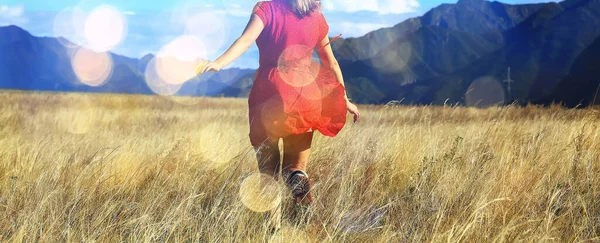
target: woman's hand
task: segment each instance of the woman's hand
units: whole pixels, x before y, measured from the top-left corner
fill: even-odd
[[[195,68],[196,70],[196,74],[199,75],[206,72],[216,72],[220,71],[223,67],[223,66],[215,62],[203,61],[198,64],[197,64]]]
[[[346,104],[348,112],[349,112],[354,115],[354,123],[355,123],[359,120],[360,116],[360,113],[357,106],[349,101],[350,100],[346,100]]]

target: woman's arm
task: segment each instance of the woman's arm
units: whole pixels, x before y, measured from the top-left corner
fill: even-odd
[[[329,68],[333,71],[336,78],[338,82],[340,82],[345,88],[345,85],[342,74],[341,69],[334,55],[330,44],[329,43],[330,41],[328,36],[325,36],[321,41],[319,46],[324,47],[319,49],[318,53],[322,62],[324,66]],[[344,97],[345,98],[347,102],[349,100],[346,93]]]
[[[329,43],[330,41],[328,36],[326,36],[320,41],[320,46],[325,48],[319,48],[319,55],[322,62],[324,66],[329,68],[333,71],[335,76],[337,80],[341,85],[345,87],[345,85],[341,69],[334,55],[330,44]],[[345,92],[344,97],[346,101],[348,111],[354,115],[354,122],[358,121],[360,117],[360,113],[356,105],[352,104],[349,100]]]
[[[240,37],[230,46],[226,52],[213,62],[207,62],[207,61],[200,63],[197,67],[199,73],[211,71],[220,71],[223,67],[228,65],[243,54],[256,40],[264,28],[264,25],[260,18],[255,14],[252,15],[244,31]]]

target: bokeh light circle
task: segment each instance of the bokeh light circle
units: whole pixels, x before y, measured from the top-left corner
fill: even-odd
[[[313,84],[319,72],[321,65],[312,61],[312,56],[313,48],[305,45],[294,45],[285,49],[280,56],[278,60],[277,68],[280,78],[288,84],[294,87],[300,87]]]
[[[184,83],[181,87],[176,93],[177,96],[168,96],[172,101],[182,105],[189,106],[197,105],[201,101],[201,97],[197,96],[203,96],[207,93],[208,83],[197,78],[194,78]]]
[[[203,168],[206,170],[219,170],[225,168],[238,154],[231,152],[238,144],[234,141],[240,140],[237,136],[231,132],[227,132],[235,129],[231,123],[213,122],[205,125],[201,128],[198,134],[193,137],[194,152],[195,151],[199,152],[202,157],[203,163]],[[173,97],[175,100],[181,97]],[[201,98],[196,97],[199,101]]]
[[[157,56],[149,61],[144,74],[145,80],[147,85],[155,94],[164,95],[173,95],[178,92],[181,88],[183,84],[173,84],[169,83],[162,79],[160,75],[158,74],[156,60]]]
[[[343,34],[344,38],[348,37],[348,39],[333,41],[332,46],[337,46],[345,42],[346,47],[343,49],[344,57],[350,59],[363,62],[369,64],[371,64],[367,61],[392,43],[384,43],[377,41],[368,40],[356,41],[359,40],[350,37],[357,37],[366,35],[376,29],[391,27],[390,23],[394,23],[397,21],[393,19],[392,15],[387,16],[379,14],[377,15],[371,16],[363,23],[347,22],[343,22],[337,26],[336,30],[340,31],[339,33],[330,32],[334,29],[330,29],[329,37],[334,36],[340,33]],[[363,4],[363,0],[352,0],[349,2],[344,1],[344,4],[353,5]],[[334,7],[330,1],[321,1],[325,9]],[[385,38],[394,39],[392,40],[398,39],[398,37],[390,36]]]
[[[58,12],[54,19],[53,28],[54,36],[56,36],[58,41],[64,46],[68,48],[75,48],[79,45],[85,43],[84,32],[86,16],[85,12],[79,8],[68,8]]]
[[[314,100],[318,100],[323,101],[327,97],[337,90],[338,91],[342,92],[342,99],[343,95],[343,90],[344,88],[338,81],[333,70],[327,67],[321,65],[319,71],[317,78],[313,84],[295,89],[302,97],[307,99]]]
[[[127,32],[127,26],[126,19],[120,11],[109,5],[103,5],[92,10],[86,19],[85,23],[84,34],[87,41],[87,46],[96,51],[106,51],[110,50],[122,42]]]
[[[109,54],[105,52],[97,52],[84,48],[80,48],[74,52],[71,62],[73,70],[79,81],[87,85],[96,87],[105,84],[112,75],[113,67],[113,61]]]
[[[254,173],[243,180],[240,187],[239,194],[242,203],[249,209],[256,212],[266,212],[274,209],[282,202],[282,186],[271,176],[260,173]]]
[[[192,36],[186,35],[177,38],[165,46],[160,50],[155,58],[156,71],[159,77],[165,82],[172,85],[184,83],[197,76],[195,68],[197,64],[206,59],[206,50],[201,40]]]
[[[371,61],[365,62],[381,72],[386,73],[396,73],[405,71],[407,68],[410,60],[412,56],[412,49],[411,44],[407,41],[404,41],[397,44],[399,45],[394,45],[396,49],[395,51],[386,51],[380,52],[376,55],[369,60]]]
[[[218,81],[225,84],[230,87],[243,90],[248,88],[252,86],[256,73],[257,72],[248,72],[245,70],[236,68],[232,68],[225,71],[220,72],[216,73]]]
[[[262,122],[262,126],[267,130],[268,130],[270,134],[280,134],[282,133],[281,129],[285,126],[286,118],[284,111],[284,104],[282,98],[277,96],[273,96],[265,101],[261,106],[260,115],[260,122]]]
[[[72,134],[76,134],[76,135],[88,133],[95,125],[98,119],[99,113],[95,106],[93,105],[92,100],[88,95],[82,95],[76,99],[70,99],[75,102],[73,102],[61,107],[57,112],[56,116],[57,122],[62,130]]]
[[[202,42],[206,50],[205,54],[210,55],[218,53],[226,43],[227,33],[227,26],[225,20],[225,16],[221,14],[221,15],[211,12],[201,12],[196,14],[185,20],[185,34],[188,36],[192,36]]]
[[[504,104],[505,100],[505,92],[503,87],[499,81],[495,78],[490,76],[486,76],[477,79],[472,82],[469,87],[465,95],[466,104],[469,106],[481,107],[481,108]]]

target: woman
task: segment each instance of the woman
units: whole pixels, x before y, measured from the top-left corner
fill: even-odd
[[[256,41],[260,55],[260,66],[255,76],[255,81],[248,98],[250,131],[250,141],[255,149],[260,172],[271,175],[277,180],[281,168],[284,181],[291,189],[296,205],[307,206],[311,203],[310,183],[306,171],[314,131],[316,130],[327,136],[334,137],[345,124],[347,111],[354,115],[354,122],[358,121],[360,114],[356,106],[349,101],[345,92],[343,77],[339,66],[332,52],[327,34],[329,27],[320,9],[320,2],[315,0],[274,0],[269,2],[259,2],[255,7],[248,24],[243,33],[224,54],[213,62],[204,62],[199,65],[199,72],[218,71],[236,59]],[[311,56],[316,47],[322,63],[313,62]],[[278,143],[283,138],[283,169],[280,164],[280,153]]]

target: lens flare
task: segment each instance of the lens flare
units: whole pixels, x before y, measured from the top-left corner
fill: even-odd
[[[151,90],[156,94],[163,95],[173,95],[178,92],[181,88],[183,84],[173,84],[169,83],[162,79],[160,75],[158,74],[156,57],[149,61],[145,71],[145,79],[146,83]]]
[[[185,34],[196,38],[202,42],[206,49],[208,55],[212,55],[218,53],[225,44],[227,36],[226,33],[227,28],[225,20],[225,16],[216,14],[211,12],[201,12],[187,19],[185,25]]]
[[[201,61],[206,59],[206,50],[202,42],[198,39],[192,36],[186,35],[177,38],[168,44],[159,51],[155,59],[156,70],[159,77],[165,82],[172,85],[180,85],[195,77],[196,73],[195,66]]]
[[[99,114],[97,109],[93,105],[91,99],[86,95],[84,95],[80,102],[67,104],[59,109],[55,117],[60,128],[65,131],[72,134],[85,134],[89,132],[91,128],[95,126],[96,121]]]
[[[64,38],[57,38],[58,41],[64,46],[68,48],[75,48],[79,45],[85,44],[84,31],[86,15],[84,11],[78,8],[68,8],[61,11],[55,16],[53,26],[54,36]]]
[[[313,48],[303,45],[293,45],[282,52],[278,60],[277,69],[278,69],[278,73],[282,80],[294,87],[301,87],[313,84],[320,70],[320,65],[312,61],[312,56]]]
[[[484,108],[487,107],[504,104],[505,100],[505,94],[504,89],[498,80],[497,81],[494,77],[486,76],[477,79],[471,83],[465,95],[465,99],[468,106],[472,106]]]
[[[396,73],[400,72],[405,71],[408,65],[410,59],[412,55],[412,49],[411,44],[405,41],[398,44],[395,51],[390,51],[380,52],[375,56],[371,60],[368,64],[384,73]]]
[[[203,163],[203,168],[207,170],[219,170],[225,168],[228,163],[234,160],[234,158],[239,155],[230,151],[239,144],[232,141],[239,141],[239,139],[236,135],[225,131],[230,131],[236,129],[231,123],[215,123],[217,122],[207,124],[199,130],[201,131],[192,137],[193,150],[199,152],[203,161],[207,162]]]
[[[179,104],[189,106],[197,105],[202,99],[196,96],[204,96],[207,91],[208,85],[206,81],[203,81],[198,78],[194,78],[186,82],[182,86],[176,93],[177,96],[168,96],[171,100]]]
[[[260,122],[262,122],[262,126],[272,134],[282,134],[281,129],[285,126],[286,118],[284,114],[284,106],[283,101],[281,97],[273,96],[267,100],[261,105],[260,116]]]
[[[260,173],[255,173],[244,179],[240,187],[239,193],[242,203],[249,209],[256,212],[266,212],[275,209],[280,203],[282,199],[282,186],[271,176]]]
[[[120,11],[109,5],[103,5],[94,9],[87,17],[85,23],[84,34],[89,48],[99,52],[110,50],[121,43],[125,36],[127,31],[126,19]]]
[[[84,48],[80,48],[75,52],[71,62],[74,72],[79,80],[83,83],[90,86],[101,86],[111,77],[113,69],[113,63],[109,54],[105,52],[97,52]]]

